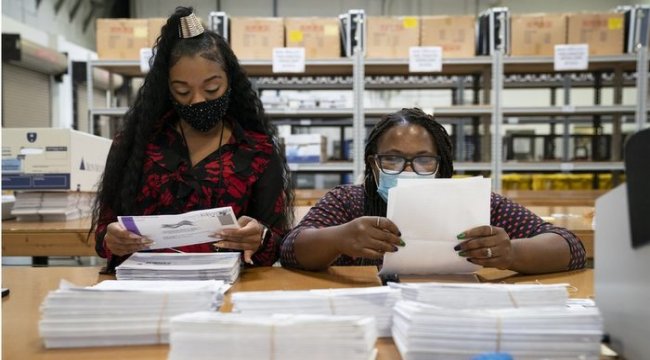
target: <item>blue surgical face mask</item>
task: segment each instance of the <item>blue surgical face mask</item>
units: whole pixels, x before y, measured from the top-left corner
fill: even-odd
[[[397,186],[398,179],[433,179],[436,177],[436,173],[429,175],[418,175],[417,173],[408,171],[404,171],[398,174],[393,175],[391,174],[387,174],[382,171],[378,171],[379,175],[379,179],[377,187],[377,191],[380,196],[383,200],[387,202],[388,196],[388,190],[393,187]]]

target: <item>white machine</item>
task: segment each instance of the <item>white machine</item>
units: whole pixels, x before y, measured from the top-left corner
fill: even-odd
[[[650,152],[650,128],[633,135],[626,145],[626,174],[628,182],[619,186],[596,200],[595,253],[595,281],[596,303],[604,318],[605,333],[609,334],[611,347],[626,359],[650,359],[650,235],[647,231],[650,227],[650,161],[647,156]]]

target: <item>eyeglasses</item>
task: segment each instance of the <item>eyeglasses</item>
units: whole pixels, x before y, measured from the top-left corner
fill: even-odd
[[[414,172],[419,175],[431,175],[437,172],[440,160],[440,156],[433,156],[429,155],[425,156],[417,156],[409,158],[398,155],[382,155],[378,154],[374,156],[375,162],[379,169],[386,174],[393,175],[399,174],[403,172],[407,164],[410,164]]]

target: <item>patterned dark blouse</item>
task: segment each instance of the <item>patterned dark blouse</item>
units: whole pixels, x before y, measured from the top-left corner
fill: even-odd
[[[297,226],[283,240],[280,259],[283,266],[302,268],[295,257],[294,248],[294,241],[302,230],[310,228],[321,228],[340,225],[363,216],[365,193],[363,186],[359,185],[343,185],[335,188],[328,192],[306,215]],[[571,257],[568,269],[575,269],[585,267],[585,250],[581,241],[572,233],[565,229],[557,227],[544,221],[524,207],[500,195],[492,193],[491,198],[491,225],[503,228],[511,238],[527,238],[543,233],[555,233],[563,237],[569,245]],[[381,265],[382,259],[377,260],[360,258],[354,259],[345,255],[340,255],[332,265]]]
[[[279,243],[286,230],[281,227],[280,221],[284,207],[282,166],[280,158],[274,154],[270,137],[260,133],[245,130],[235,121],[228,121],[232,127],[232,135],[227,143],[192,167],[188,151],[183,138],[175,129],[172,112],[147,146],[143,168],[143,181],[137,194],[135,214],[148,215],[177,214],[195,210],[231,206],[236,216],[248,215],[271,229],[272,235],[252,257],[253,262],[258,265],[272,265],[278,258]],[[102,209],[96,232],[96,251],[101,256],[107,258],[109,272],[127,257],[113,256],[105,246],[103,240],[107,225],[118,219],[111,209]],[[212,252],[218,250],[210,243],[205,243],[175,248],[183,252]],[[168,252],[174,250],[164,249]]]

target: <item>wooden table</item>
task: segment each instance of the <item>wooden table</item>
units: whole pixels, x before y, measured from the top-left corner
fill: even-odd
[[[11,294],[2,300],[2,337],[3,344],[2,359],[18,359],[73,360],[80,359],[107,360],[130,359],[167,359],[169,345],[162,345],[69,349],[45,349],[38,333],[39,307],[48,292],[57,288],[60,280],[65,279],[79,285],[91,285],[111,277],[98,275],[98,267],[56,267],[42,268],[20,267],[2,267],[2,287],[10,287]],[[289,290],[321,288],[366,287],[379,285],[375,267],[334,267],[326,272],[306,272],[274,267],[246,269],[230,292],[260,290]],[[520,282],[569,283],[578,290],[570,295],[576,297],[593,297],[593,271],[589,269],[585,270],[545,275],[514,277],[512,272],[484,268],[479,274],[481,279],[488,281],[516,283]],[[391,339],[380,339],[377,344],[379,352],[378,360],[399,360],[400,356]],[[228,294],[223,310],[228,311],[232,307]]]
[[[2,256],[96,256],[94,237],[87,238],[90,227],[90,218],[85,218],[64,222],[30,222],[2,221]]]

